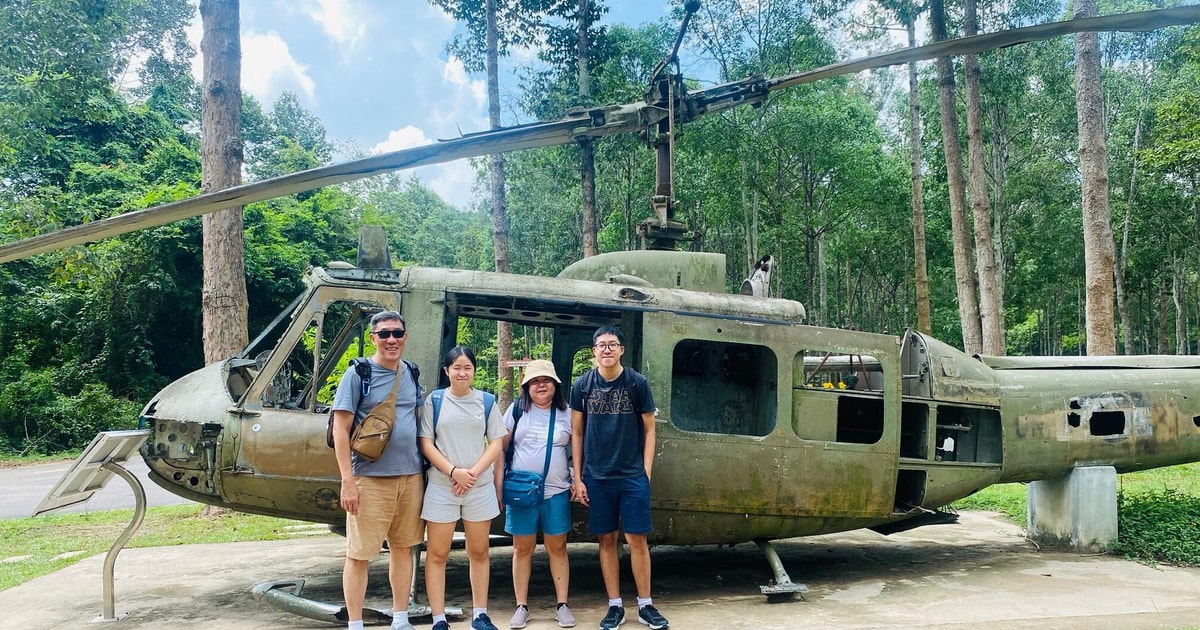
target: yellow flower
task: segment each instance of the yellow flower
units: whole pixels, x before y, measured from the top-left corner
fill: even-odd
[[[846,386],[845,382],[841,381],[840,380],[837,384],[837,388],[840,389],[846,389],[847,386]]]
[[[827,381],[822,384],[822,387],[826,389],[832,389],[833,387],[832,383]]]

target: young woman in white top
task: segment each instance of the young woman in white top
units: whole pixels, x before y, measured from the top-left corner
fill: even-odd
[[[429,394],[424,405],[419,436],[421,451],[431,464],[421,517],[427,522],[426,591],[434,617],[433,630],[450,630],[445,615],[446,564],[457,522],[462,519],[469,561],[473,608],[471,628],[475,630],[497,630],[486,614],[489,584],[489,533],[491,522],[499,513],[499,467],[492,466],[501,456],[503,445],[502,439],[507,433],[494,403],[485,418],[486,403],[484,393],[471,387],[475,371],[475,355],[469,347],[459,345],[450,350],[443,359],[443,368],[451,387]],[[442,400],[435,427],[434,400],[439,396]]]

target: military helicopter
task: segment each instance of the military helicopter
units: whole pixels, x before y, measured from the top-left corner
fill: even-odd
[[[627,338],[626,363],[647,376],[659,405],[651,542],[683,545],[759,542],[783,590],[791,584],[769,540],[920,523],[939,508],[992,484],[1058,478],[1077,465],[1107,465],[1123,472],[1200,460],[1200,359],[1192,357],[973,357],[917,331],[894,335],[808,326],[800,302],[757,295],[763,275],[746,282],[748,295],[725,293],[725,255],[676,250],[689,228],[676,219],[670,170],[673,126],[737,106],[759,104],[778,90],[835,76],[940,56],[968,54],[1085,31],[1140,31],[1200,21],[1200,7],[1192,6],[1060,22],[934,43],[775,78],[754,77],[689,92],[680,74],[668,72],[697,3],[689,3],[673,48],[654,73],[646,99],[638,103],[576,110],[560,120],[499,129],[234,187],[0,246],[0,263],[210,212],[419,165],[644,131],[659,157],[653,216],[640,225],[645,250],[608,253],[578,261],[552,277],[419,267],[390,268],[382,235],[367,236],[359,264],[333,263],[306,271],[307,290],[237,356],[206,366],[168,386],[147,403],[140,417],[152,434],[140,450],[155,483],[188,499],[241,511],[341,525],[336,464],[324,438],[327,410],[317,396],[346,354],[362,353],[366,322],[374,311],[394,308],[406,317],[410,338],[405,356],[433,375],[464,318],[503,321],[547,329],[553,338],[551,359],[565,381],[577,352],[591,345],[591,332],[602,324],[618,324]],[[766,257],[758,272],[772,271]]]

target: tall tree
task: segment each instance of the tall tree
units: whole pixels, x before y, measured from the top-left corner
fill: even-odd
[[[240,86],[240,24],[238,0],[201,0],[200,9],[203,25],[201,49],[203,55],[202,104],[202,192],[213,192],[240,184],[243,153],[240,126],[242,100]],[[245,280],[245,248],[243,230],[242,208],[238,206],[207,215],[203,219],[203,246],[204,274],[202,296],[204,361],[210,363],[234,356],[247,342],[247,296]]]
[[[956,106],[954,72],[951,57],[940,57],[937,61],[939,73],[939,107],[943,146],[945,156],[949,194],[949,202],[953,236],[954,266],[964,349],[969,354],[981,353],[982,349],[982,334],[979,313],[976,276],[974,272],[971,231],[966,211],[965,187],[962,169],[962,158],[958,135],[958,122]],[[947,39],[945,8],[943,0],[930,0],[931,24],[934,42]]]
[[[1100,64],[1097,34],[1082,33],[1075,36],[1075,61],[1077,114],[1079,141],[1079,161],[1081,174],[1086,293],[1085,321],[1087,341],[1088,355],[1115,355],[1114,292],[1114,247],[1110,208],[1106,137],[1106,121],[1100,81]],[[1076,0],[1074,15],[1076,19],[1097,16],[1097,0]]]
[[[516,0],[431,0],[446,10],[457,20],[465,22],[468,28],[468,38],[456,37],[448,48],[463,59],[469,69],[484,69],[486,73],[490,127],[494,129],[501,127],[498,58],[512,46],[532,45],[540,30],[537,17],[544,8],[540,2]],[[491,209],[495,271],[510,272],[507,207],[505,187],[504,157],[497,153],[488,159],[489,197]],[[499,322],[497,327],[498,397],[503,406],[512,401],[512,325],[506,322]]]
[[[979,284],[979,303],[983,353],[994,356],[1004,354],[1003,325],[992,234],[992,223],[984,164],[983,117],[980,84],[981,69],[977,55],[965,55],[964,60],[967,106],[968,175],[973,219],[976,268]],[[978,34],[977,0],[965,0],[965,35],[969,37]]]
[[[595,150],[593,142],[587,137],[579,142],[581,157],[582,214],[583,256],[588,257],[599,254],[597,235]],[[589,70],[590,54],[591,0],[578,0],[577,21],[577,66],[579,95],[582,105],[588,105],[591,92],[591,83]]]

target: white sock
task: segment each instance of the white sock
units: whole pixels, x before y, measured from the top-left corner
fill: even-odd
[[[487,607],[481,608],[473,608],[473,619],[478,618],[482,614],[487,614]]]
[[[622,598],[618,597],[618,598],[609,599],[609,606],[623,607],[623,603]]]
[[[652,604],[652,598],[648,597],[644,598],[638,596],[637,602],[639,609]]]
[[[397,612],[395,610],[392,615],[393,625],[398,625],[403,624],[408,622],[408,612],[406,608],[405,610]]]
[[[348,630],[364,630],[364,623],[362,619],[357,621],[348,621]]]
[[[441,614],[433,615],[433,623],[435,624],[439,622],[446,622],[447,620],[445,613]]]

